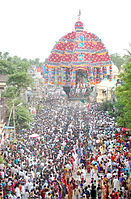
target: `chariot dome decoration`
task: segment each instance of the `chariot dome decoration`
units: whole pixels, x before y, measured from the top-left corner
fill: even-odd
[[[104,45],[98,37],[94,34],[88,32],[84,30],[84,28],[83,24],[79,19],[75,24],[75,31],[71,32],[60,38],[60,39],[55,45],[47,61],[45,66],[46,68],[44,75],[45,83],[55,84],[53,83],[64,85],[67,83],[71,85],[71,86],[75,86],[78,82],[78,75],[80,74],[80,70],[83,74],[81,82],[82,81],[88,82],[89,84],[94,85],[101,82],[103,78],[107,78],[107,67],[109,67],[110,74],[109,77],[110,81],[112,78],[112,63],[108,53]]]

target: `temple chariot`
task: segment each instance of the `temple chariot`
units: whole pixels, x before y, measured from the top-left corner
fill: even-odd
[[[64,90],[65,90],[69,97],[77,97],[84,96],[84,97],[88,96],[94,86],[99,83],[104,79],[107,78],[107,67],[110,72],[108,78],[111,82],[112,78],[112,63],[107,50],[101,40],[94,34],[88,32],[84,30],[83,23],[79,20],[75,24],[75,29],[73,32],[69,33],[62,37],[60,39],[53,48],[45,66],[44,79],[45,84],[54,84],[63,86]]]

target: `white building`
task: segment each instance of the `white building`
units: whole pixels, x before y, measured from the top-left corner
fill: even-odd
[[[118,77],[119,73],[119,71],[117,67],[118,66],[112,65],[112,81],[109,81],[108,77],[110,73],[108,69],[107,72],[107,79],[105,79],[100,83],[96,85],[96,89],[97,95],[96,99],[98,103],[105,101],[114,100],[114,94],[113,94],[116,87]]]

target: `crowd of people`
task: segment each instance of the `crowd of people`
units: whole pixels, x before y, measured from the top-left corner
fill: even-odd
[[[0,164],[0,198],[7,199],[38,199],[67,199],[81,199],[79,198],[92,199],[126,199],[131,198],[131,181],[130,170],[131,166],[130,153],[130,148],[131,144],[128,135],[120,129],[114,119],[110,117],[108,113],[98,109],[99,105],[97,104],[91,104],[90,107],[81,102],[70,102],[64,97],[60,97],[57,99],[52,97],[42,101],[42,108],[37,114],[30,130],[25,132],[17,133],[17,141],[14,142],[13,139],[6,140],[0,151],[2,158],[6,161],[2,164]],[[29,138],[32,133],[36,133],[41,136],[37,138]]]

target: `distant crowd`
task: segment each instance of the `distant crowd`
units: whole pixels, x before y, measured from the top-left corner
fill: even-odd
[[[5,199],[38,199],[79,199],[83,198],[88,199],[127,199],[131,198],[131,174],[130,176],[131,166],[130,154],[131,141],[127,133],[122,131],[113,118],[109,116],[108,112],[98,110],[99,104],[91,104],[88,107],[86,103],[78,102],[70,102],[64,97],[54,98],[50,98],[43,99],[42,104],[42,108],[36,116],[30,130],[25,132],[17,133],[17,141],[5,140],[4,146],[1,146],[0,153],[5,162],[0,164],[0,198]],[[35,133],[41,137],[35,138],[30,138],[30,135]]]

